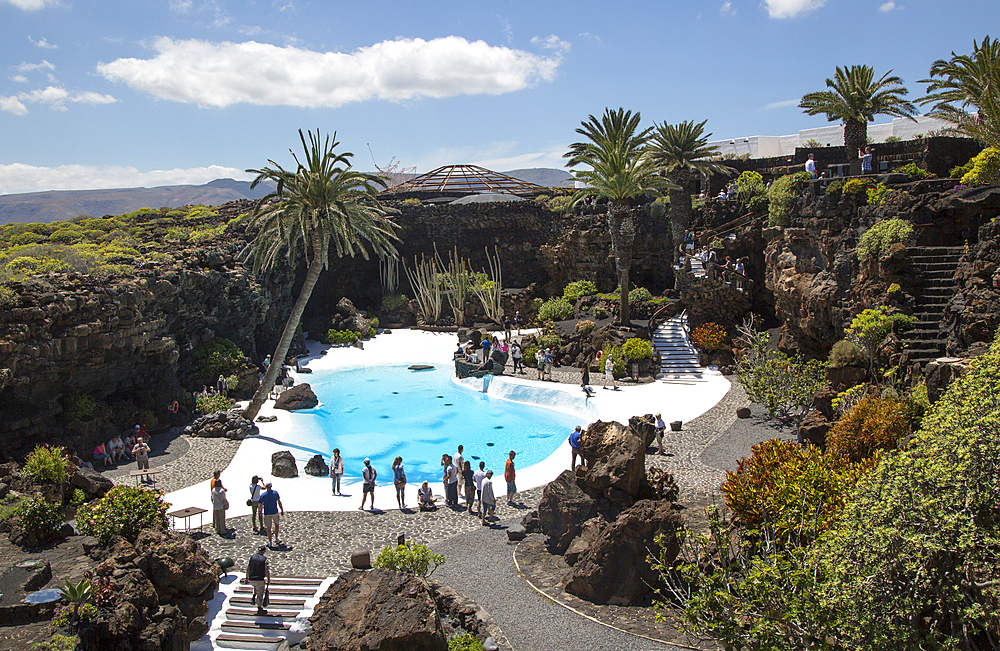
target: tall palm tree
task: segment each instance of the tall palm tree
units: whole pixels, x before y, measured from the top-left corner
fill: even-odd
[[[860,160],[857,154],[867,143],[867,123],[873,121],[878,114],[910,118],[917,113],[916,107],[904,98],[907,92],[900,77],[892,75],[892,69],[876,81],[871,66],[854,66],[842,68],[838,66],[833,79],[826,79],[826,84],[831,90],[808,93],[802,97],[799,106],[809,115],[825,114],[829,121],[843,120],[844,126],[844,142],[852,174],[860,174]]]
[[[656,126],[649,147],[649,154],[653,161],[662,168],[664,173],[677,187],[669,191],[669,213],[671,225],[674,265],[679,263],[679,250],[691,219],[692,209],[688,186],[694,174],[709,176],[716,173],[731,174],[736,170],[711,159],[719,154],[718,146],[708,146],[708,140],[712,134],[703,132],[707,120],[697,124],[692,121],[684,121],[676,125],[664,123]]]
[[[926,96],[917,101],[922,105],[933,104],[931,115],[952,123],[954,132],[978,140],[986,146],[1000,148],[1000,40],[992,40],[987,35],[980,46],[975,40],[972,55],[957,55],[953,52],[950,60],[937,60],[931,65],[929,78],[919,82],[929,84]]]
[[[569,158],[568,167],[583,165],[590,166],[588,170],[574,170],[574,176],[585,185],[574,194],[573,206],[585,197],[593,196],[608,201],[607,218],[620,289],[620,324],[630,324],[630,314],[628,298],[630,269],[632,264],[635,224],[629,205],[630,199],[646,194],[656,196],[673,187],[671,182],[659,175],[657,166],[644,152],[653,127],[639,131],[640,114],[619,108],[616,112],[607,108],[600,120],[591,114],[575,131],[588,140],[572,144],[564,157]]]
[[[293,266],[302,256],[307,266],[306,276],[262,382],[244,413],[244,417],[252,420],[266,399],[279,371],[321,271],[328,266],[331,251],[338,257],[359,254],[367,261],[370,248],[374,254],[395,256],[396,226],[387,216],[388,212],[377,199],[378,186],[385,187],[385,181],[379,176],[351,170],[352,153],[337,153],[336,133],[323,138],[317,128],[316,133],[308,132],[308,138],[299,130],[303,151],[302,161],[290,150],[297,167],[295,171],[286,170],[270,159],[270,167],[246,170],[257,175],[250,188],[266,180],[275,182],[276,189],[258,201],[249,218],[249,225],[260,229],[246,253],[252,258],[254,272],[273,268],[283,256]]]

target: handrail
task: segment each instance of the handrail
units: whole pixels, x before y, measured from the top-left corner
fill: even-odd
[[[698,235],[703,238],[708,236],[715,235],[723,231],[736,227],[745,225],[744,222],[750,222],[764,215],[763,211],[757,211],[748,213],[736,219],[709,230],[703,231]]]
[[[652,341],[655,330],[661,322],[673,317],[667,317],[667,319],[658,319],[662,314],[672,308],[676,308],[679,301],[675,301],[662,306],[650,317],[647,328],[650,340]],[[681,311],[686,313],[686,309]]]

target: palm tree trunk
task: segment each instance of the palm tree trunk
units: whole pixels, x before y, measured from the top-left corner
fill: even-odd
[[[670,203],[669,212],[671,228],[672,254],[673,266],[679,266],[680,260],[680,248],[684,240],[684,234],[690,223],[692,209],[690,196],[688,192],[688,186],[690,179],[690,174],[685,170],[677,170],[673,175],[673,181],[681,188],[677,190],[669,190]]]
[[[630,323],[630,308],[628,300],[629,280],[629,273],[632,262],[632,248],[635,234],[634,219],[627,205],[623,206],[614,201],[609,201],[608,208],[608,224],[619,283],[620,301],[620,325],[626,325]]]
[[[854,120],[849,120],[845,123],[844,132],[845,148],[848,161],[850,165],[850,175],[856,176],[861,174],[861,162],[859,156],[859,152],[865,145],[867,141],[867,123],[862,121]]]
[[[272,357],[272,362],[268,367],[261,383],[242,415],[249,420],[253,420],[268,397],[289,349],[294,335],[299,326],[302,315],[321,272],[323,267],[323,262],[320,256],[316,253],[319,249],[319,244],[317,240],[312,247],[314,252],[305,277],[303,284]],[[318,236],[313,235],[314,240]]]

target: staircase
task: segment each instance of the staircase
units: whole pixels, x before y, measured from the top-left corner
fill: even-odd
[[[924,280],[924,288],[920,296],[916,297],[914,313],[918,320],[913,329],[907,332],[905,340],[907,358],[912,362],[918,362],[923,364],[946,354],[946,341],[948,333],[941,325],[948,301],[957,292],[957,283],[954,278],[957,265],[964,252],[964,247],[909,247],[908,253],[914,267]]]
[[[301,640],[307,630],[308,618],[322,593],[331,582],[320,577],[272,577],[269,588],[270,597],[266,615],[257,615],[256,606],[252,601],[253,589],[251,585],[240,583],[222,606],[223,621],[212,625],[212,633],[219,632],[213,638],[215,648],[258,649],[264,651],[273,651],[286,642],[294,644]]]
[[[690,343],[687,336],[686,315],[678,315],[660,324],[653,333],[653,342],[654,350],[660,354],[661,363],[659,379],[667,383],[682,382],[705,382],[703,375],[705,369],[699,366],[699,359],[697,351]]]

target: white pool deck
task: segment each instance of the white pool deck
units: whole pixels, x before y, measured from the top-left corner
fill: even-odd
[[[256,474],[272,481],[286,511],[346,511],[358,509],[361,501],[360,470],[348,468],[340,489],[351,497],[332,496],[330,478],[306,475],[302,470],[313,453],[294,447],[296,413],[273,409],[273,401],[268,401],[260,411],[260,415],[275,415],[278,421],[258,424],[260,434],[245,439],[229,465],[222,470],[222,480],[227,489],[230,506],[226,517],[238,517],[251,513],[246,505],[251,477]],[[720,374],[705,373],[705,382],[689,384],[670,384],[659,382],[621,388],[617,391],[601,390],[602,375],[594,374],[594,397],[585,398],[579,386],[523,379],[529,376],[496,376],[489,380],[487,394],[491,399],[505,399],[537,405],[577,416],[582,423],[616,420],[625,423],[634,415],[661,413],[665,421],[689,421],[709,410],[727,394],[731,384]],[[457,341],[455,333],[435,333],[413,330],[395,330],[365,342],[364,350],[348,347],[330,347],[309,341],[311,357],[300,359],[300,364],[317,371],[406,363],[452,366]],[[568,468],[571,456],[567,439],[541,463],[517,469],[516,482],[520,491],[546,484]],[[204,480],[164,496],[173,508],[199,507],[211,510],[209,482],[213,468],[205,468]],[[291,450],[301,474],[296,478],[272,478],[269,474],[271,454],[280,450]],[[390,468],[377,468],[379,475],[375,497],[375,505],[384,511],[397,508]],[[472,378],[453,380],[472,391],[483,391],[484,381]],[[505,492],[502,468],[494,468],[494,486],[499,499]],[[412,482],[406,486],[406,504],[415,507],[418,484]],[[309,381],[309,373],[295,376],[296,384]],[[436,495],[443,498],[443,489],[440,482],[432,486]],[[439,453],[455,453],[449,449]]]

